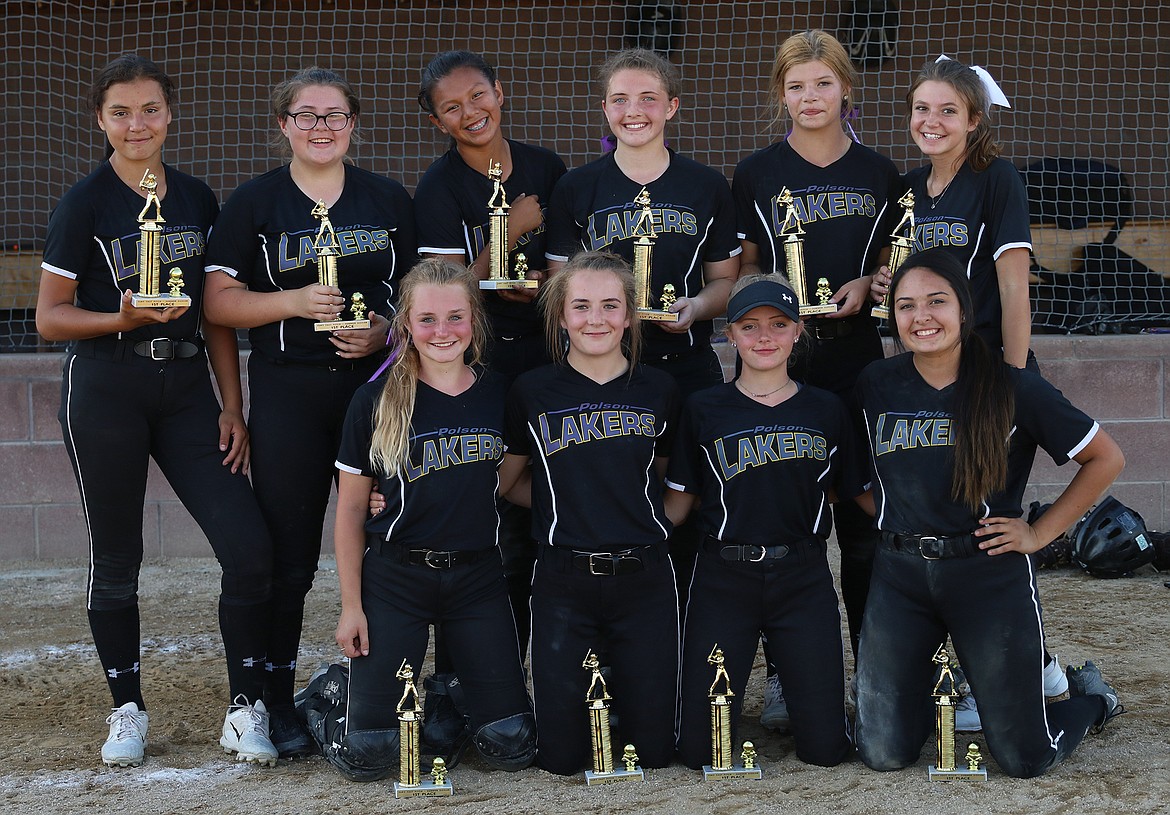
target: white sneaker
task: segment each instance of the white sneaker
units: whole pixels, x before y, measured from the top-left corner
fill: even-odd
[[[760,719],[761,725],[769,729],[780,731],[786,731],[789,726],[790,720],[780,681],[777,673],[766,677],[764,692],[764,707]]]
[[[1065,672],[1061,669],[1058,655],[1053,654],[1052,659],[1045,667],[1043,675],[1045,696],[1050,699],[1062,696],[1069,692],[1069,683]]]
[[[976,700],[972,693],[969,692],[959,700],[955,707],[955,730],[959,732],[976,732],[982,730],[981,721],[977,706]]]
[[[225,718],[220,743],[227,754],[235,753],[237,761],[254,762],[262,766],[274,767],[277,761],[278,753],[269,736],[269,715],[262,700],[257,700],[254,705],[248,703],[247,698],[242,695],[236,697]]]
[[[135,702],[129,702],[114,710],[105,722],[110,726],[108,737],[101,750],[103,763],[111,767],[116,766],[125,767],[142,765],[149,721],[147,712],[140,710]]]

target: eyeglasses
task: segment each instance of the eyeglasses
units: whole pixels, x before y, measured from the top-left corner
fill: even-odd
[[[354,114],[343,112],[332,112],[325,115],[319,115],[309,111],[302,111],[297,113],[285,113],[286,118],[291,118],[298,129],[305,131],[314,129],[320,121],[324,121],[327,128],[332,131],[339,131],[345,128]]]

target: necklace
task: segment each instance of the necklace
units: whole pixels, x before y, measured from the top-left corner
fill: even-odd
[[[793,384],[793,380],[789,379],[786,383],[775,389],[764,393],[754,393],[748,390],[742,383],[740,379],[736,379],[736,386],[745,394],[753,398],[765,398],[775,394],[785,389],[789,384]]]
[[[932,196],[930,208],[933,210],[938,202],[946,193],[957,176],[957,173],[944,187],[940,193],[936,196]]]

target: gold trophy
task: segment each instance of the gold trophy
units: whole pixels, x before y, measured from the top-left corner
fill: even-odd
[[[394,784],[394,798],[417,797],[439,797],[452,795],[453,787],[448,779],[445,764],[436,759],[429,777],[424,780],[420,772],[420,741],[423,710],[413,678],[414,674],[412,666],[404,659],[395,677],[405,683],[404,692],[396,708],[398,715],[400,735],[400,780]]]
[[[586,699],[590,725],[593,770],[584,772],[587,785],[599,785],[644,779],[644,772],[636,763],[638,759],[633,745],[626,745],[623,752],[624,769],[615,771],[609,719],[609,704],[611,700],[606,683],[601,673],[599,659],[590,649],[582,664],[583,668],[591,672],[591,681],[586,694]]]
[[[175,266],[168,273],[167,293],[160,292],[160,288],[163,223],[160,200],[157,196],[157,177],[148,169],[139,185],[147,193],[146,204],[137,216],[140,226],[140,237],[138,257],[139,292],[131,297],[132,306],[138,308],[162,308],[191,306],[191,297],[182,294],[183,278],[181,270]],[[153,218],[147,216],[152,205],[155,209]]]
[[[932,661],[940,666],[939,677],[935,684],[932,694],[935,698],[936,710],[936,734],[937,764],[929,765],[928,774],[929,781],[964,780],[987,780],[987,772],[978,765],[980,756],[977,745],[969,746],[967,755],[968,767],[959,769],[956,765],[955,736],[955,706],[960,694],[951,668],[950,657],[944,645],[940,646]]]
[[[908,191],[899,199],[898,203],[903,209],[903,216],[891,233],[892,243],[888,266],[891,277],[900,267],[913,250],[913,237],[915,229],[914,211],[915,199],[912,191]],[[889,319],[890,311],[884,297],[882,303],[874,307],[871,311],[872,316],[882,319]],[[904,226],[908,227],[906,234],[900,234]]]
[[[319,200],[310,213],[321,222],[313,246],[318,266],[318,284],[339,288],[338,277],[338,259],[340,255],[340,244],[329,216],[329,212],[323,200]],[[359,292],[355,292],[352,298],[351,307],[353,314],[353,320],[338,320],[314,322],[314,331],[319,332],[370,328],[371,322],[366,317],[367,312],[363,295]]]
[[[636,290],[636,312],[639,319],[658,322],[678,322],[679,314],[667,310],[677,300],[673,284],[666,284],[660,302],[661,308],[652,308],[650,291],[653,247],[657,236],[653,227],[653,212],[651,208],[651,199],[647,189],[643,187],[632,203],[640,207],[631,235],[635,238],[633,268]]]
[[[703,766],[704,781],[719,780],[762,779],[762,771],[756,764],[757,754],[752,742],[744,742],[741,754],[741,765],[735,766],[731,742],[732,732],[732,698],[734,694],[730,687],[730,680],[725,667],[725,656],[716,643],[706,661],[716,668],[714,680],[709,689],[709,697],[711,701],[712,764]]]
[[[502,180],[502,168],[500,162],[489,161],[488,177],[494,182],[494,189],[488,203],[490,223],[489,244],[490,267],[488,279],[478,281],[480,289],[487,290],[516,289],[536,289],[540,281],[526,278],[527,260],[522,254],[517,255],[516,277],[511,277],[509,271],[508,222],[510,206],[507,202]]]
[[[816,295],[817,302],[813,305],[808,298],[808,289],[803,250],[803,240],[801,236],[805,234],[791,191],[785,186],[776,200],[785,207],[785,216],[779,234],[786,237],[783,243],[786,273],[792,288],[800,304],[799,313],[804,316],[834,313],[839,309],[836,304],[828,302],[832,294],[827,278],[819,278],[817,282]]]

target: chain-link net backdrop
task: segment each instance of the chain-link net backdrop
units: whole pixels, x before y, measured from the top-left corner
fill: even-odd
[[[81,100],[98,68],[129,50],[149,55],[175,78],[180,93],[164,159],[205,181],[224,199],[238,184],[278,163],[267,146],[275,124],[266,103],[272,85],[311,63],[339,70],[355,85],[364,105],[358,126],[365,142],[350,152],[360,166],[398,178],[411,191],[421,173],[447,146],[414,102],[421,69],[435,53],[455,47],[476,50],[498,65],[506,96],[505,128],[510,137],[554,148],[572,168],[597,155],[605,126],[592,80],[594,68],[612,51],[638,43],[666,51],[685,76],[682,112],[667,135],[673,147],[728,174],[739,160],[782,135],[771,124],[767,79],[778,44],[789,34],[809,28],[826,28],[855,50],[861,71],[857,135],[907,170],[923,162],[905,127],[903,96],[917,69],[941,53],[988,68],[1012,98],[1013,110],[996,112],[993,125],[1004,155],[1024,172],[1031,202],[1036,266],[1032,293],[1035,330],[1103,332],[1170,324],[1170,208],[1167,191],[1170,144],[1170,4],[1120,0],[977,0],[948,4],[916,0],[847,0],[843,2],[711,2],[427,0],[388,3],[158,0],[5,2],[3,36],[5,148],[0,157],[3,191],[0,267],[0,350],[43,350],[32,323],[44,229],[55,201],[102,159],[105,141]]]

